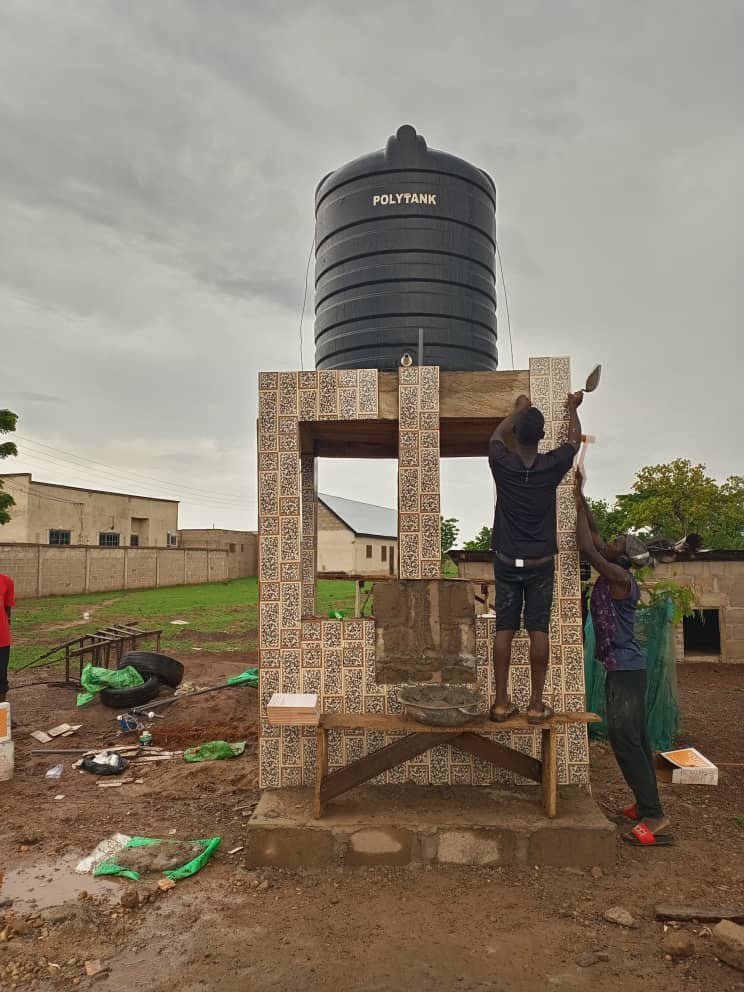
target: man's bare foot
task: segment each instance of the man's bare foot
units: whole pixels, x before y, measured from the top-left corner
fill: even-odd
[[[527,712],[527,722],[534,725],[540,724],[551,718],[554,714],[553,708],[548,704],[543,701],[535,703],[530,702]]]
[[[494,702],[490,708],[489,715],[491,720],[498,723],[504,722],[514,716],[518,714],[518,708],[508,697],[504,705]]]

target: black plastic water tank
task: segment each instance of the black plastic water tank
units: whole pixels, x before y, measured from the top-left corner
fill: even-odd
[[[495,184],[486,173],[456,156],[429,148],[411,125],[404,125],[389,139],[385,149],[357,159],[324,177],[316,189],[316,242],[315,311],[316,366],[320,369],[364,368],[395,369],[406,351],[417,361],[419,328],[423,328],[423,362],[449,370],[494,370],[498,366],[495,277]]]

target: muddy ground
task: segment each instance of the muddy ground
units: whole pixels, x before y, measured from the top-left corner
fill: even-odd
[[[375,992],[446,990],[618,990],[643,986],[658,992],[744,990],[744,974],[714,959],[708,930],[699,926],[682,927],[695,938],[694,958],[667,960],[662,950],[663,926],[652,918],[656,902],[744,906],[744,667],[692,664],[680,669],[683,741],[695,744],[721,767],[718,787],[663,787],[662,798],[673,819],[676,847],[651,851],[633,851],[619,841],[614,869],[386,869],[247,872],[239,853],[227,853],[243,843],[247,809],[258,797],[255,746],[256,692],[245,687],[175,706],[152,730],[172,747],[221,736],[249,741],[245,755],[233,761],[189,766],[180,759],[139,767],[143,783],[101,790],[93,777],[70,769],[71,758],[32,757],[29,732],[64,722],[85,724],[77,734],[59,742],[68,747],[110,743],[115,735],[113,712],[97,704],[76,711],[73,692],[52,686],[15,687],[12,696],[17,754],[15,780],[1,784],[0,853],[0,989],[89,988],[167,992],[336,989]],[[101,840],[114,832],[183,839],[222,836],[222,847],[202,873],[163,893],[152,879],[138,883],[139,906],[128,910],[119,905],[124,883],[75,875],[72,866]],[[626,792],[606,745],[591,745],[593,795],[608,812],[626,803]],[[190,682],[208,684],[248,667],[250,656],[183,654]],[[603,921],[603,911],[616,904],[630,911],[638,925],[629,930]],[[59,759],[66,764],[61,780],[48,783],[44,772]],[[87,977],[84,962],[98,959],[100,975]],[[59,676],[49,670],[33,673],[36,683]],[[596,963],[587,967],[582,955],[593,953]]]

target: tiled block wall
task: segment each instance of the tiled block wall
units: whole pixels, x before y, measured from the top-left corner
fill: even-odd
[[[399,456],[398,485],[399,575],[401,579],[439,578],[441,574],[439,437],[439,369],[435,367],[411,367],[399,369]]]
[[[585,709],[582,624],[580,594],[579,558],[576,536],[576,511],[572,469],[562,481],[557,494],[557,532],[559,553],[554,589],[553,609],[550,626],[550,662],[548,672],[548,684],[554,707],[564,711],[579,711]],[[532,403],[544,413],[546,435],[540,450],[554,448],[567,440],[569,418],[566,397],[570,389],[570,360],[566,357],[530,359],[530,395]],[[559,782],[588,783],[588,738],[585,724],[565,728],[558,752]]]
[[[311,566],[314,578],[315,468],[312,458],[299,457],[299,420],[376,418],[377,374],[373,369],[347,372],[261,373],[259,397],[260,691],[261,701],[260,784],[262,788],[312,785],[315,772],[315,730],[269,727],[264,710],[272,692],[319,692],[325,712],[400,713],[396,685],[378,685],[375,676],[375,629],[373,618],[334,621],[312,616]],[[400,371],[400,434],[399,537],[413,535],[407,556],[400,554],[401,577],[423,578],[439,566],[439,480],[438,369],[414,368]],[[556,709],[584,709],[583,660],[573,493],[568,475],[558,492],[559,559],[551,629],[551,651],[547,693]],[[379,777],[380,783],[471,784],[512,783],[515,776],[443,745]],[[533,359],[530,366],[532,400],[546,415],[546,446],[564,439],[568,421],[565,400],[570,374],[568,359]],[[384,745],[400,735],[377,732],[347,731],[329,734],[329,763],[332,770]],[[581,783],[589,781],[586,729],[570,727],[560,740],[558,757],[559,781]],[[493,619],[479,618],[476,623],[477,686],[485,697],[492,694],[491,648]],[[529,695],[528,641],[523,634],[514,639],[511,694],[523,708]],[[539,733],[528,731],[517,733],[493,733],[493,739],[535,756],[539,753]],[[403,477],[403,469],[416,469],[414,473]],[[436,552],[433,524],[436,517]]]
[[[311,455],[300,455],[301,496],[301,617],[312,617],[315,613],[316,576],[317,570],[317,472],[316,459]]]

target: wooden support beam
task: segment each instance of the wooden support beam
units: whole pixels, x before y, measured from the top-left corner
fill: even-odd
[[[550,818],[555,818],[557,810],[557,771],[555,730],[551,728],[542,730],[542,762],[543,802],[546,814]]]
[[[476,418],[488,420],[499,420],[511,413],[518,395],[529,395],[530,379],[528,370],[493,371],[473,372],[440,371],[440,418]],[[398,420],[398,372],[382,372],[378,373],[378,419]]]
[[[514,729],[536,729],[526,722],[526,716],[522,714],[501,724],[495,724],[485,718],[459,727],[430,727],[419,724],[405,716],[364,714],[322,714],[317,731],[317,757],[314,796],[314,816],[320,818],[329,800],[440,744],[448,743],[464,752],[542,784],[544,809],[548,817],[555,818],[557,810],[557,764],[556,739],[557,729],[560,725],[599,722],[599,717],[591,713],[568,713],[554,715],[547,724],[540,726],[542,737],[541,761],[482,735]],[[360,728],[391,732],[408,731],[406,736],[328,775],[328,731]]]
[[[322,804],[356,786],[375,777],[383,772],[425,752],[435,745],[446,743],[457,734],[450,731],[449,735],[440,735],[424,733],[409,735],[369,754],[328,775],[320,786],[320,800]]]
[[[501,723],[496,723],[485,717],[477,717],[465,724],[457,727],[445,726],[430,726],[419,723],[404,715],[394,715],[323,713],[320,719],[321,725],[328,729],[363,729],[377,731],[435,734],[446,734],[470,732],[485,734],[492,734],[515,730],[535,730],[535,726],[528,723],[526,713],[521,713]],[[538,727],[542,729],[570,724],[591,724],[601,722],[601,718],[594,713],[582,712],[557,713],[548,721]]]
[[[375,420],[360,420],[305,422],[300,422],[300,453],[319,457],[350,458],[397,458],[398,438],[397,421],[377,419]]]
[[[525,370],[484,372],[440,372],[440,420],[442,457],[477,457],[486,455],[488,440],[495,426],[513,410],[516,398],[522,394],[529,395],[529,372]],[[378,413],[376,419],[300,422],[300,447],[303,454],[336,458],[397,458],[399,402],[398,391],[398,373],[380,371],[378,377]]]
[[[455,748],[476,756],[497,766],[505,768],[533,781],[542,782],[542,766],[540,761],[513,749],[479,735],[471,733],[464,733],[455,736],[451,743]]]
[[[530,376],[527,370],[480,372],[440,372],[440,420],[471,418],[494,421],[500,420],[512,413],[517,397],[522,394],[529,396]]]
[[[398,372],[378,372],[378,418],[397,421],[399,414],[399,398],[398,393],[399,389]]]
[[[327,776],[328,770],[328,745],[327,732],[324,727],[319,726],[317,732],[317,744],[316,773],[314,793],[314,814],[315,818],[320,818],[323,812],[324,806],[321,794],[322,786]]]

